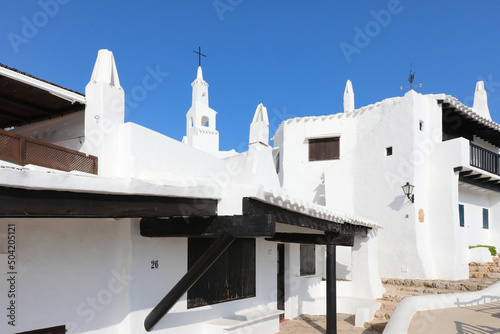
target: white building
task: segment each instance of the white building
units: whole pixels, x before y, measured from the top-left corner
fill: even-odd
[[[378,233],[378,256],[381,277],[435,279],[465,279],[469,277],[468,264],[472,259],[468,246],[489,245],[500,247],[500,171],[499,167],[500,125],[491,121],[484,84],[477,82],[473,108],[468,108],[451,96],[442,94],[423,95],[411,90],[402,97],[391,98],[355,110],[352,84],[348,80],[344,95],[344,111],[332,115],[296,118],[283,121],[274,137],[274,146],[278,152],[279,175],[282,188],[291,193],[298,194],[302,200],[324,205],[328,208],[370,218],[384,226]],[[338,276],[351,278],[350,251],[338,249]],[[401,187],[408,182],[414,186],[414,203],[403,192]]]
[[[339,312],[358,313],[357,322],[369,320],[377,304],[372,301],[383,293],[377,262],[377,225],[371,221],[342,213],[301,198],[301,188],[288,182],[287,170],[281,169],[281,187],[268,138],[269,128],[266,108],[259,104],[250,128],[249,151],[242,153],[219,151],[216,112],[208,105],[208,86],[199,67],[193,86],[192,105],[187,114],[187,132],[183,143],[133,123],[124,123],[124,95],[112,53],[100,50],[85,96],[4,66],[0,66],[0,127],[0,149],[0,308],[4,313],[0,322],[0,333],[73,333],[138,334],[152,329],[157,333],[276,333],[280,315],[290,318],[302,313],[326,313],[335,319],[335,301]],[[352,281],[339,283],[337,299],[335,295],[335,245],[352,246]],[[281,158],[287,160],[286,147],[282,146]],[[329,322],[328,334],[335,330]]]

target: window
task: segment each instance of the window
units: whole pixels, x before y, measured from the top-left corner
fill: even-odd
[[[483,229],[489,229],[489,214],[488,209],[484,208],[483,209]]]
[[[236,239],[231,245],[204,274],[188,291],[188,308],[192,308],[256,296],[256,288],[255,239]],[[191,268],[194,264],[205,252],[214,241],[214,239],[204,238],[190,238],[188,241],[188,267]]]
[[[419,130],[422,131],[423,131],[424,122],[421,120],[419,122]]]
[[[300,244],[300,276],[312,275],[316,275],[316,268],[315,249],[315,245],[307,244]]]
[[[386,154],[387,156],[391,156],[393,154],[393,150],[392,147],[387,147],[386,150]]]
[[[309,161],[313,161],[330,160],[339,159],[339,141],[340,137],[333,137],[329,138],[309,139]]]
[[[280,170],[280,154],[279,151],[276,157],[275,164],[276,173],[279,174]]]
[[[204,127],[209,127],[209,118],[207,116],[203,116],[201,120],[201,125]]]
[[[459,219],[460,227],[464,227],[465,225],[464,209],[464,205],[460,204],[459,205]]]
[[[65,326],[57,326],[55,327],[40,329],[31,331],[21,332],[17,334],[66,334],[66,330]]]

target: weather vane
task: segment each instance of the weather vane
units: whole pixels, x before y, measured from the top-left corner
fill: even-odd
[[[402,86],[400,87],[402,91],[405,88],[410,88],[411,91],[413,88],[413,83],[415,74],[416,73],[412,71],[412,63],[411,66],[410,73],[408,79],[410,86]],[[416,86],[417,87],[422,87],[422,85],[421,83]]]
[[[205,57],[207,56],[201,53],[201,48],[200,46],[198,52],[194,51],[193,52],[199,55],[199,65],[201,68],[201,56]]]

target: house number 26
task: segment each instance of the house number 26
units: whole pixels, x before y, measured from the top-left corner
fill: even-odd
[[[157,269],[159,266],[158,260],[151,260],[151,269]]]

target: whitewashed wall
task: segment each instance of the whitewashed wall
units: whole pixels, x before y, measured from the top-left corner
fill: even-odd
[[[325,194],[324,200],[328,207],[374,220],[385,227],[378,234],[378,257],[381,275],[385,277],[463,279],[468,277],[466,240],[462,240],[458,227],[458,174],[452,170],[456,167],[469,165],[469,142],[463,138],[442,142],[442,114],[437,95],[422,95],[410,90],[404,97],[390,99],[347,113],[339,113],[331,116],[311,117],[286,121],[275,137],[275,146],[280,148],[281,167],[280,178],[284,188],[300,192],[303,199],[323,204],[319,195]],[[340,136],[340,160],[309,162],[307,138]],[[403,194],[401,186],[407,182],[414,185],[415,203],[411,203]],[[491,239],[497,232],[493,226],[496,209],[491,209],[490,214],[490,231],[484,234],[481,240]],[[498,149],[476,137],[475,142],[489,149]],[[477,199],[493,197],[489,192],[475,195]],[[386,156],[386,147],[392,147],[393,156]],[[422,223],[419,218],[420,209],[423,214]],[[324,173],[325,185],[320,184]]]
[[[139,235],[139,219],[1,219],[0,224],[0,240],[4,240],[8,224],[16,224],[17,277],[16,282],[16,327],[9,326],[4,313],[0,325],[0,333],[13,333],[61,325],[66,325],[69,333],[135,333],[146,333],[143,323],[146,316],[187,271],[187,238],[144,238]],[[187,310],[186,294],[155,327],[157,333],[201,333],[205,322],[216,318],[233,315],[237,312],[254,310],[263,306],[276,310],[276,244],[257,238],[256,253],[256,297]],[[1,308],[6,314],[8,304],[5,262],[1,262],[0,299]],[[158,269],[151,269],[151,261],[158,261]]]
[[[127,242],[130,222],[126,221],[95,219],[1,219],[0,224],[1,233],[7,233],[7,224],[16,224],[16,250],[17,278],[16,291],[17,319],[15,328],[7,324],[7,319],[4,314],[0,323],[0,333],[13,333],[61,325],[66,325],[70,333],[88,332],[97,333],[120,333],[119,328],[127,313],[123,305],[128,305],[129,272],[128,263],[131,245]],[[5,314],[7,299],[6,268],[0,268],[1,275],[0,284],[0,298],[1,308]]]

